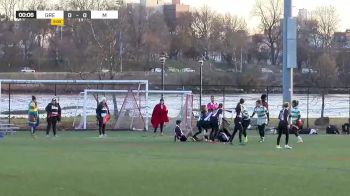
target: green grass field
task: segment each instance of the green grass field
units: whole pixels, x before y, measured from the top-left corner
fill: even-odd
[[[38,134],[38,138],[34,140],[30,137],[28,132],[19,132],[12,136],[7,136],[0,140],[0,196],[71,196],[75,195],[90,196],[131,196],[135,195],[168,196],[212,195],[217,196],[237,195],[252,196],[291,196],[324,196],[348,196],[350,192],[350,136],[304,136],[304,144],[296,144],[296,138],[292,135],[290,144],[295,148],[291,150],[275,150],[276,135],[267,136],[267,140],[264,144],[257,143],[257,136],[250,136],[248,146],[232,145],[200,143],[174,143],[172,136],[155,136],[142,133],[119,132],[109,133],[109,137],[105,139],[98,139],[95,132],[61,132],[58,138],[46,138],[42,132]]]

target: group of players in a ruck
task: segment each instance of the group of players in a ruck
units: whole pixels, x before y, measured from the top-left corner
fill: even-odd
[[[256,114],[257,118],[256,123],[260,137],[259,142],[263,143],[265,140],[265,128],[269,123],[270,120],[268,104],[266,100],[268,95],[263,94],[260,99],[256,101],[256,105],[253,113],[250,116],[245,106],[245,100],[241,98],[234,111],[225,110],[223,104],[217,104],[215,101],[214,96],[211,97],[211,102],[206,105],[201,106],[200,114],[197,123],[198,132],[190,137],[193,141],[197,141],[220,142],[233,144],[233,141],[238,131],[239,145],[245,145],[248,141],[247,130],[251,124],[251,120]],[[280,141],[282,134],[285,134],[285,144],[284,148],[288,149],[292,149],[292,147],[288,145],[289,139],[289,133],[292,132],[296,135],[299,144],[300,143],[304,142],[299,134],[299,131],[302,127],[302,123],[300,111],[298,108],[299,102],[293,99],[291,108],[289,103],[284,103],[278,117],[279,121],[277,129],[278,136],[277,139],[277,144],[276,148],[281,149]],[[175,141],[186,141],[189,136],[185,135],[181,129],[181,121],[177,121],[175,129]],[[223,116],[224,111],[235,112],[234,124],[231,125]],[[204,139],[199,139],[197,136],[204,132]]]

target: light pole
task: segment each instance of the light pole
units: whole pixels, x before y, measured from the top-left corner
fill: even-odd
[[[292,0],[284,0],[284,9],[283,32],[283,102],[291,102],[293,94],[293,68],[296,68],[297,64],[296,60],[297,58],[297,53],[296,55],[297,48],[296,33],[297,35],[296,28],[296,19],[292,17]]]
[[[162,82],[162,89],[164,92],[165,88],[164,84],[165,82],[165,76],[164,78],[165,70],[165,64],[166,58],[165,56],[161,56],[159,60],[162,66],[162,74],[161,78]],[[163,92],[161,96],[163,99]]]
[[[200,66],[200,93],[199,104],[199,108],[201,108],[202,104],[202,90],[203,84],[202,75],[202,71],[204,62],[202,59],[198,61],[198,62]]]

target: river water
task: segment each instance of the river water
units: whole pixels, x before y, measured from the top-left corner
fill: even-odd
[[[345,118],[349,117],[349,95],[343,94],[331,94],[326,96],[325,105],[325,116],[332,117],[340,117]],[[81,95],[62,95],[58,97],[62,109],[62,115],[65,117],[71,117],[76,116],[82,113],[83,99]],[[246,106],[248,109],[249,113],[252,113],[256,100],[261,96],[258,94],[236,94],[234,95],[225,95],[225,102],[222,95],[216,95],[216,100],[220,103],[224,102],[226,109],[233,109],[241,97],[246,100]],[[24,111],[26,111],[32,95],[16,94],[11,96],[11,117],[26,117]],[[176,117],[181,109],[182,97],[181,95],[164,95],[165,102],[169,109],[169,113],[170,117]],[[309,117],[320,117],[321,111],[321,96],[314,94],[309,96]],[[270,94],[269,97],[270,117],[277,117],[280,109],[281,109],[282,98],[281,94]],[[53,96],[51,95],[39,94],[41,95],[36,95],[38,101],[39,109],[44,110],[45,106],[49,103]],[[300,104],[300,109],[304,118],[306,117],[307,105],[307,95],[295,95],[295,98],[299,100]],[[92,96],[89,96],[87,103],[87,115],[95,115],[96,102]],[[9,103],[8,105],[9,98],[4,94],[2,95],[0,107],[1,111],[2,112],[8,112]],[[153,95],[155,94],[149,96],[149,114],[153,108],[159,101],[160,95]],[[126,94],[118,94],[117,97],[118,108],[122,105]],[[141,97],[141,110],[144,115],[146,114],[145,100]],[[106,95],[111,112],[113,109],[113,105],[111,96]],[[194,95],[194,106],[199,106],[199,95]],[[210,99],[210,95],[205,95],[202,99],[202,103],[208,103]],[[227,117],[232,116],[231,112],[226,114]],[[5,117],[8,116],[4,113],[0,117]]]

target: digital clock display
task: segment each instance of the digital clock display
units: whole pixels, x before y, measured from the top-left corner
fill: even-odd
[[[36,11],[16,11],[16,18],[19,19],[30,18],[35,19],[36,17]]]

